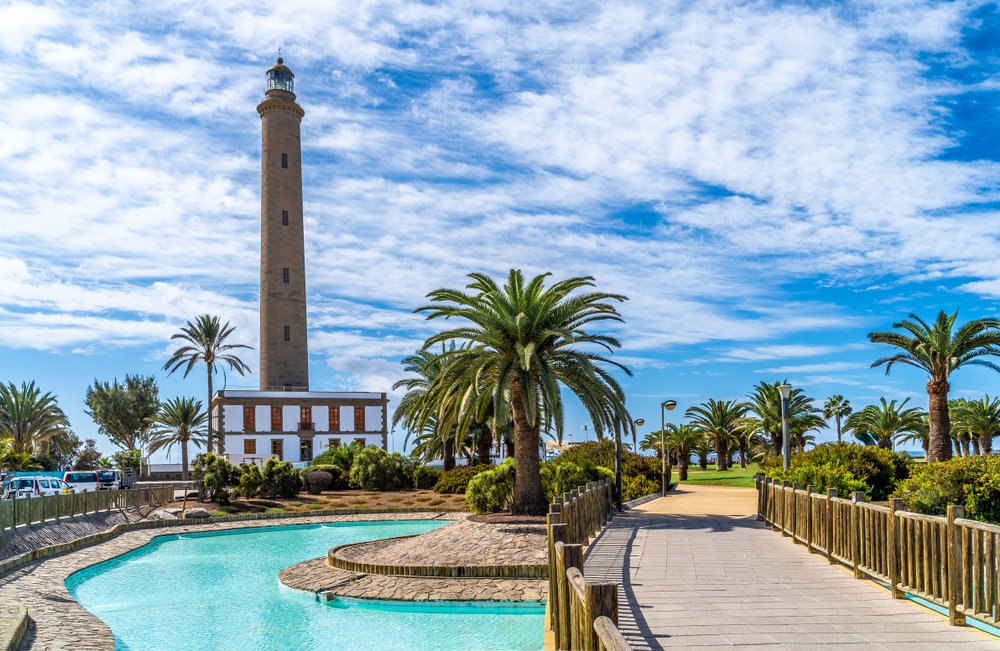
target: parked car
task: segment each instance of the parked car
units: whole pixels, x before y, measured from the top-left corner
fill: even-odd
[[[63,480],[72,487],[75,492],[95,492],[99,490],[100,483],[96,471],[68,471],[64,473]]]
[[[102,469],[97,471],[99,483],[99,490],[117,490],[128,489],[135,481],[135,474],[133,470],[129,469],[124,470],[114,469]]]
[[[40,476],[28,476],[24,477],[18,477],[9,480],[3,484],[2,499],[8,499],[38,497],[49,495],[68,494],[73,492],[72,487],[64,481],[56,477]]]

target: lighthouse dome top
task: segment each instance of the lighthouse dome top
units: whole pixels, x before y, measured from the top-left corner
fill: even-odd
[[[283,65],[283,60],[279,57],[276,64],[270,67],[267,72],[267,90],[280,90],[294,93],[294,75],[289,68]]]

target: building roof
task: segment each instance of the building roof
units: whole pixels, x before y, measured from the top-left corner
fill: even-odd
[[[306,391],[264,391],[242,390],[220,390],[215,393],[213,400],[221,398],[242,399],[280,399],[343,400],[353,399],[364,400],[378,400],[386,398],[386,394],[374,392],[328,392]]]

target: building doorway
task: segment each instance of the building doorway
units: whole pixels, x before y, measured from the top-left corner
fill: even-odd
[[[283,440],[279,439],[271,439],[271,454],[276,456],[279,461],[283,460]]]
[[[313,455],[313,439],[302,439],[300,442],[300,451],[299,460],[302,462],[308,462],[312,461]]]

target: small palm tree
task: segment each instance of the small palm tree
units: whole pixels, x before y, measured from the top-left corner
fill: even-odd
[[[918,408],[903,409],[909,401],[909,397],[897,405],[897,401],[893,400],[890,404],[884,398],[880,398],[881,406],[871,405],[865,407],[862,411],[851,414],[846,420],[845,425],[847,429],[867,432],[877,440],[878,447],[891,450],[893,439],[902,432],[919,432],[923,425],[923,412]]]
[[[449,419],[460,427],[459,437],[472,426],[478,414],[465,408],[465,404],[481,405],[483,395],[494,402],[496,423],[513,422],[516,478],[511,510],[512,514],[544,514],[548,507],[540,476],[539,447],[543,425],[562,437],[564,407],[560,387],[565,386],[581,400],[598,435],[618,422],[625,424],[626,431],[634,430],[633,420],[625,407],[625,392],[603,365],[614,366],[631,375],[625,366],[592,352],[581,350],[577,346],[597,345],[611,352],[621,344],[611,336],[588,333],[584,328],[591,323],[623,320],[609,301],[627,301],[625,296],[595,292],[573,294],[577,290],[595,286],[591,277],[572,278],[544,287],[545,273],[526,283],[520,271],[511,269],[506,285],[500,286],[486,274],[471,274],[470,292],[442,288],[429,293],[432,304],[415,311],[428,313],[428,319],[454,318],[467,322],[455,329],[444,331],[427,339],[424,349],[449,341],[460,341],[459,349],[448,351],[446,363],[430,392],[438,406],[451,405],[441,419],[441,426],[449,426]]]
[[[1000,398],[991,399],[987,394],[983,399],[967,401],[956,409],[954,415],[955,425],[978,441],[981,454],[992,454],[992,439],[1000,434]]]
[[[186,364],[184,375],[185,379],[198,362],[204,362],[207,368],[208,390],[208,410],[211,410],[213,391],[213,373],[224,364],[242,376],[251,369],[237,356],[228,351],[239,349],[253,349],[249,346],[240,344],[225,344],[226,339],[235,331],[235,326],[231,327],[228,322],[221,326],[219,317],[205,314],[196,318],[194,322],[188,321],[178,334],[173,335],[171,339],[180,339],[189,343],[174,352],[163,368],[171,374]],[[207,438],[208,451],[212,451],[215,440],[211,419],[209,419]],[[223,445],[222,437],[220,434],[216,451],[221,454]]]
[[[828,399],[824,404],[822,410],[823,418],[828,420],[834,418],[836,423],[837,437],[838,444],[842,439],[841,419],[849,416],[853,410],[850,405],[850,401],[839,394],[835,394]]]
[[[702,438],[694,448],[693,453],[698,456],[698,464],[701,470],[707,470],[708,466],[708,457],[714,450],[714,445],[712,441]]]
[[[912,431],[898,433],[894,439],[897,446],[913,443],[919,443],[925,454],[925,459],[928,450],[929,440],[929,426],[926,414],[921,418],[922,422],[919,428]]]
[[[677,456],[679,464],[679,481],[687,480],[690,457],[700,442],[704,441],[705,437],[701,431],[692,425],[685,424],[677,426],[671,425],[666,443]]]
[[[10,452],[14,454],[32,454],[40,444],[65,433],[69,426],[69,421],[51,393],[42,394],[33,382],[24,384],[19,388],[12,383],[0,385],[0,436],[11,439]]]
[[[204,426],[208,418],[202,407],[202,402],[192,398],[179,397],[161,404],[159,411],[156,415],[148,419],[154,425],[149,434],[148,444],[150,455],[164,448],[168,453],[176,443],[181,447],[182,470],[182,481],[188,481],[188,443],[192,444],[196,447],[207,446],[207,438]]]
[[[639,444],[639,449],[643,451],[655,451],[657,460],[662,458],[663,451],[661,447],[661,431],[655,431],[647,434]],[[664,431],[663,437],[665,440],[666,431]]]
[[[691,425],[701,430],[705,437],[714,441],[717,460],[717,470],[727,470],[730,456],[729,445],[735,434],[743,425],[743,420],[749,408],[746,404],[733,400],[727,402],[710,399],[703,404],[689,408],[685,416],[691,419]]]
[[[984,366],[1000,373],[1000,366],[981,358],[1000,355],[1000,319],[990,317],[970,321],[953,332],[958,310],[950,315],[941,310],[934,325],[929,325],[912,313],[906,319],[893,324],[893,328],[903,330],[910,334],[887,331],[869,333],[869,341],[892,345],[900,351],[875,361],[871,368],[885,365],[887,376],[895,363],[903,363],[918,368],[928,374],[926,388],[929,398],[929,462],[950,459],[952,455],[948,403],[951,374],[964,366]]]

